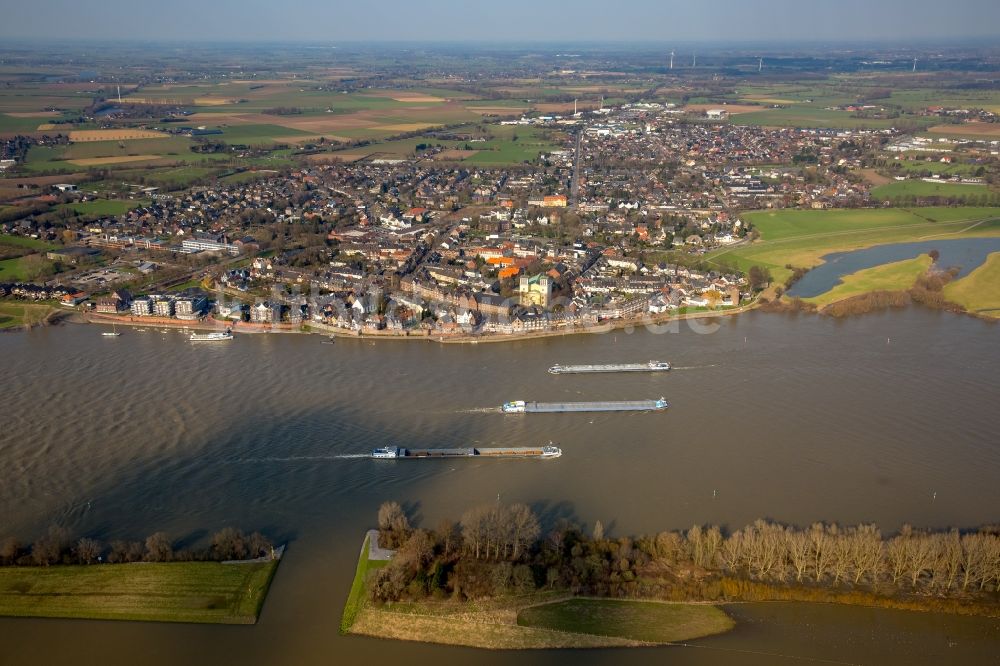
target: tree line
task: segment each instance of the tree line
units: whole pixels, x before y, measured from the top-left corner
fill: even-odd
[[[32,542],[25,543],[13,537],[6,538],[0,544],[0,566],[45,566],[106,563],[114,564],[139,562],[212,561],[242,560],[273,556],[273,543],[259,531],[249,534],[232,527],[226,527],[212,535],[209,545],[201,548],[178,548],[165,532],[155,532],[143,540],[113,540],[107,543],[90,537],[72,538],[67,529],[52,525],[45,534]]]
[[[527,505],[485,505],[467,510],[458,521],[444,520],[432,530],[413,528],[399,504],[388,501],[379,511],[380,545],[398,550],[388,565],[377,572],[371,588],[374,601],[447,597],[465,599],[549,589],[608,597],[720,600],[739,597],[739,590],[764,589],[798,589],[803,600],[829,593],[863,595],[867,602],[943,600],[1000,607],[1000,527],[988,527],[973,531],[931,531],[905,526],[896,534],[886,538],[875,524],[844,526],[819,522],[803,529],[761,519],[727,535],[717,526],[695,526],[685,531],[664,531],[652,536],[608,537],[599,521],[589,532],[578,525],[564,524],[544,534],[536,516]]]

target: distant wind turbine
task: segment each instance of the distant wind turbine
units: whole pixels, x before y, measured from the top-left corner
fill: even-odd
[[[692,68],[695,68],[696,66],[696,54],[692,54]]]
[[[763,61],[763,57],[759,58],[758,72],[760,72],[762,71]]]
[[[914,57],[912,71],[915,72],[917,67],[917,59],[918,58]]]
[[[670,53],[669,69],[673,71],[674,61],[674,57],[675,53],[673,49]]]

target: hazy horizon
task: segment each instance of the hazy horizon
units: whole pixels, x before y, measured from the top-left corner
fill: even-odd
[[[889,0],[874,3],[863,0],[817,1],[772,0],[752,4],[730,0],[701,4],[671,0],[634,0],[623,5],[587,0],[579,0],[570,6],[515,0],[491,6],[471,5],[453,0],[434,0],[418,3],[390,0],[375,5],[334,5],[315,0],[291,0],[280,6],[231,0],[208,3],[179,0],[166,5],[115,0],[84,8],[67,0],[40,0],[31,4],[0,0],[0,9],[7,18],[0,29],[0,38],[17,42],[63,40],[132,42],[146,40],[170,42],[362,43],[552,43],[745,44],[767,42],[799,44],[821,42],[839,43],[904,42],[908,40],[939,43],[995,38],[1000,32],[1000,3],[983,0],[957,0],[946,5],[928,0]]]

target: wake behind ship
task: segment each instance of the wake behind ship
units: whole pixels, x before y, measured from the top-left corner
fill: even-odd
[[[470,447],[425,449],[390,446],[381,447],[373,449],[370,456],[377,459],[407,459],[430,458],[470,458],[474,457],[487,458],[554,458],[562,456],[561,448],[551,444],[539,447]]]
[[[669,371],[671,367],[668,362],[652,360],[646,363],[600,364],[566,365],[556,364],[548,369],[549,374],[573,374],[596,373],[637,372],[662,372]]]

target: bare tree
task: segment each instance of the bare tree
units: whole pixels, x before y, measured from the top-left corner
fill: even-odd
[[[482,551],[485,545],[485,511],[484,507],[477,507],[468,510],[463,514],[461,520],[462,536],[467,548],[470,548],[474,553],[475,558],[479,559]]]
[[[991,581],[995,590],[1000,589],[1000,538],[997,534],[984,535],[983,543],[984,551],[982,573],[979,577],[980,585],[980,590],[984,590]]]
[[[841,531],[836,525],[831,525],[828,530],[831,536],[830,561],[830,566],[833,577],[833,584],[837,585],[841,580],[847,578],[848,573],[853,565],[853,555],[851,546],[854,535],[851,527]]]
[[[910,536],[901,534],[889,540],[886,547],[886,557],[890,578],[893,585],[897,585],[899,581],[906,573],[908,563],[907,542]]]
[[[147,538],[145,542],[145,551],[144,560],[151,562],[166,562],[172,559],[173,551],[171,542],[164,532],[157,532]]]
[[[137,541],[129,541],[126,546],[126,557],[125,561],[131,563],[142,561],[145,551],[143,542]]]
[[[435,535],[442,548],[445,558],[450,557],[453,547],[460,541],[460,536],[455,522],[449,519],[442,519],[435,530]]]
[[[0,545],[0,560],[3,564],[8,565],[15,563],[21,551],[21,544],[15,537],[8,537]]]
[[[877,581],[882,572],[885,557],[882,536],[875,524],[858,525],[853,533],[851,549],[855,575],[854,584],[859,584],[867,573],[873,583]]]
[[[400,561],[419,570],[423,568],[432,560],[434,553],[433,543],[428,533],[424,530],[419,529],[414,531],[410,537],[400,548],[397,555]]]
[[[771,577],[781,580],[785,578],[784,563],[786,559],[784,530],[782,526],[758,519],[753,525],[744,528],[744,541],[747,551],[749,570],[762,580]]]
[[[809,534],[802,531],[792,530],[788,530],[785,535],[786,539],[786,549],[788,553],[789,559],[795,573],[796,581],[801,582],[808,566],[811,561],[812,546]]]
[[[724,541],[721,552],[723,561],[726,568],[731,572],[736,573],[746,565],[746,548],[744,544],[744,536],[742,531],[737,531],[732,534]]]
[[[936,545],[936,559],[932,566],[934,584],[947,593],[954,586],[961,571],[962,563],[962,552],[961,537],[956,529],[944,534],[933,535]]]
[[[385,537],[385,545],[396,548],[408,538],[410,529],[409,522],[400,504],[394,501],[386,501],[380,507],[378,513],[378,522],[381,535]]]
[[[128,548],[127,543],[122,540],[115,540],[110,543],[109,547],[108,562],[114,564],[126,562],[126,556]]]
[[[80,563],[88,565],[93,563],[100,555],[103,549],[101,543],[95,539],[87,538],[82,538],[77,541],[75,548],[77,559]]]
[[[68,532],[63,528],[52,524],[45,536],[36,541],[32,546],[31,554],[33,562],[37,565],[48,566],[53,564],[57,564],[61,560],[62,554],[69,542]]]
[[[907,566],[911,581],[911,586],[916,588],[919,580],[932,565],[936,558],[935,541],[927,534],[919,534],[904,540]]]
[[[248,556],[251,558],[268,557],[273,555],[273,545],[270,539],[266,537],[257,530],[247,537],[247,544]]]
[[[507,522],[511,525],[510,536],[512,551],[512,558],[516,560],[529,545],[535,542],[540,533],[540,526],[537,518],[528,506],[521,504],[514,504],[507,511],[509,517]]]
[[[980,533],[962,535],[961,540],[962,553],[961,560],[962,576],[961,589],[964,591],[984,578],[985,573],[984,568],[988,550],[986,542],[989,537]]]
[[[820,581],[826,572],[831,555],[830,551],[831,547],[831,539],[825,525],[821,523],[814,523],[809,530],[809,535],[813,561],[813,565],[816,582]]]
[[[108,562],[113,564],[120,563],[126,563],[142,561],[145,553],[144,543],[137,541],[114,540],[109,544]]]
[[[723,541],[723,537],[720,528],[717,526],[713,525],[704,532],[704,566],[711,568],[715,568],[717,559]]]
[[[243,559],[246,555],[246,540],[245,535],[241,531],[231,527],[226,527],[213,535],[211,548],[212,552],[216,559],[221,560],[236,560]]]
[[[687,531],[686,538],[689,548],[691,559],[696,566],[702,566],[704,545],[702,536],[702,528],[698,525],[694,525]]]
[[[654,542],[656,555],[659,558],[671,564],[676,563],[683,548],[683,539],[677,532],[661,532],[656,537]]]

